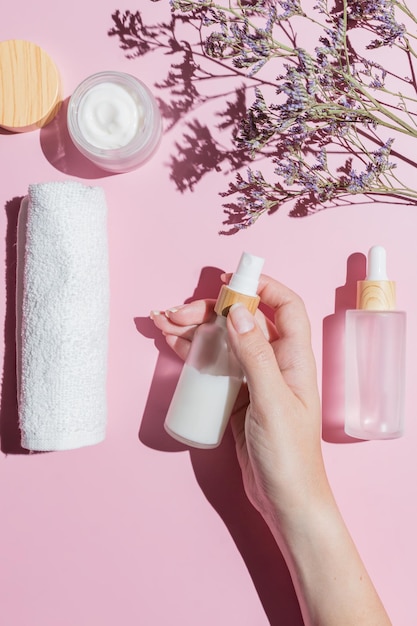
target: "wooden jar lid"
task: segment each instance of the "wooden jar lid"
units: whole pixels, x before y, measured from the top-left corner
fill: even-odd
[[[60,77],[57,67],[46,52],[38,46],[30,42],[22,40],[9,40],[0,43],[0,126],[14,132],[22,132],[41,128],[51,121],[58,111],[61,104],[61,84]]]

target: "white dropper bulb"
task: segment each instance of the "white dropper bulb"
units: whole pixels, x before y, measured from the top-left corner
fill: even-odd
[[[236,292],[250,296],[256,296],[259,279],[264,263],[264,259],[260,257],[243,252],[237,269],[230,281],[229,288]]]
[[[386,252],[385,248],[379,245],[371,247],[368,253],[368,263],[367,276],[366,280],[371,281],[385,281],[389,280],[387,275],[386,268]]]
[[[358,281],[357,286],[357,309],[372,311],[386,311],[395,309],[395,282],[388,279],[386,269],[386,250],[381,246],[377,245],[370,248],[368,255],[368,269],[366,279]]]

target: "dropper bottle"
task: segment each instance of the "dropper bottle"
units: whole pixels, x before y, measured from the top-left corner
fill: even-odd
[[[240,366],[229,345],[227,336],[226,319],[229,309],[234,303],[241,302],[254,314],[259,304],[259,297],[256,292],[264,259],[244,252],[241,257],[239,264],[228,285],[223,285],[214,308],[216,315],[214,321],[200,325],[196,331],[185,363],[165,419],[165,429],[174,438],[192,447],[205,448],[214,448],[220,444],[243,380],[243,375]]]
[[[357,309],[346,311],[345,344],[345,432],[352,437],[369,440],[378,439],[390,439],[400,437],[404,430],[405,360],[406,328],[406,312],[395,310],[395,283],[388,279],[386,271],[386,250],[381,246],[374,246],[369,250],[367,275],[366,279],[357,283]]]

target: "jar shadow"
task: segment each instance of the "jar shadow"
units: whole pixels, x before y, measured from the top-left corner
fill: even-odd
[[[63,101],[59,111],[53,120],[47,125],[40,130],[40,141],[42,152],[51,165],[61,172],[65,174],[85,179],[101,179],[115,174],[102,169],[90,161],[77,150],[70,137],[67,125],[67,116],[69,97]]]

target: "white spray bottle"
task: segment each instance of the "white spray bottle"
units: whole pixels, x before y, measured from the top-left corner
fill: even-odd
[[[256,292],[264,259],[243,252],[238,267],[228,285],[222,285],[215,307],[216,317],[214,321],[199,326],[196,331],[185,363],[165,419],[165,429],[174,438],[193,447],[204,448],[214,448],[220,444],[243,380],[243,373],[229,345],[227,336],[226,319],[229,309],[234,303],[241,302],[254,314],[259,303],[259,297]]]

